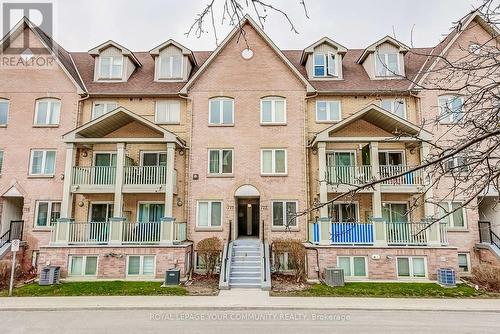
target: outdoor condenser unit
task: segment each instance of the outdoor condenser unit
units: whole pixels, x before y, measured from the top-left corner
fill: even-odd
[[[178,268],[171,268],[166,271],[164,286],[179,285],[180,283],[180,269]]]
[[[452,268],[439,268],[437,271],[437,279],[439,284],[444,287],[452,287],[456,286],[456,281],[455,270]]]
[[[59,284],[60,274],[60,267],[58,266],[49,266],[42,268],[42,269],[40,273],[39,284],[40,285],[48,285]]]
[[[330,267],[331,268],[325,268],[325,283],[329,286],[335,287],[336,286],[344,286],[344,273],[343,269]]]

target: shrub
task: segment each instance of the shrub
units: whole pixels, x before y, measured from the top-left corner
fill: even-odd
[[[274,259],[275,267],[278,272],[282,266],[280,262],[285,253],[289,254],[288,255],[288,264],[289,268],[293,270],[293,274],[297,282],[305,280],[306,276],[306,257],[307,253],[306,249],[300,240],[292,239],[276,239],[272,244],[272,248],[275,255]]]
[[[481,264],[472,268],[472,282],[478,285],[482,288],[488,291],[496,292],[500,292],[500,266],[496,265],[486,264]]]
[[[198,254],[204,262],[206,274],[207,276],[211,277],[214,273],[220,257],[220,253],[222,249],[222,244],[219,238],[215,237],[210,237],[212,238],[207,238],[202,240],[198,242],[197,246],[197,250]]]

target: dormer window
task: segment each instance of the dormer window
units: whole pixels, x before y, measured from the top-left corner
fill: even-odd
[[[397,53],[380,53],[375,53],[376,63],[376,75],[382,77],[391,76],[395,76],[400,74],[399,69],[399,57]]]
[[[336,56],[333,52],[329,52],[325,54],[323,53],[314,53],[314,77],[338,76]]]
[[[182,76],[183,54],[177,55],[164,55],[160,56],[160,68],[159,79],[178,79],[182,78]]]
[[[123,56],[99,56],[99,63],[100,64],[99,71],[99,79],[122,79],[123,75]]]

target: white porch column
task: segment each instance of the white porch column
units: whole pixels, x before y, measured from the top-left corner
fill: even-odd
[[[328,189],[327,172],[326,146],[326,142],[320,142],[317,144],[318,148],[318,164],[319,164],[318,168],[319,172],[318,175],[318,179],[320,183],[319,188],[319,195],[320,203],[326,203],[328,200]],[[328,207],[323,205],[320,209],[320,218],[328,218]]]
[[[73,143],[66,143],[66,152],[64,173],[63,192],[61,207],[61,218],[71,218],[72,214],[72,206],[73,198],[71,190],[72,180],[72,169],[75,164],[76,160],[76,145]]]
[[[173,217],[173,201],[174,185],[174,177],[175,169],[174,171],[175,161],[175,143],[167,143],[167,155],[166,176],[166,180],[165,203],[165,211],[164,213],[165,217]]]
[[[371,169],[372,177],[377,180],[380,179],[380,173],[378,153],[378,142],[370,142],[370,151]],[[374,187],[372,202],[372,214],[373,218],[381,218],[382,216],[381,186],[379,182]]]
[[[115,183],[114,200],[114,204],[113,217],[117,218],[121,218],[123,215],[123,192],[122,194],[124,178],[125,154],[125,143],[117,143],[117,147],[116,170]]]
[[[435,218],[434,206],[431,202],[433,197],[433,190],[431,182],[426,182],[430,180],[430,176],[427,170],[423,170],[424,188],[424,213],[425,219],[429,220]],[[428,242],[429,246],[440,246],[441,244],[440,227],[439,222],[435,223],[427,229],[427,234]],[[422,141],[420,153],[421,157],[421,164],[425,163],[430,154],[430,144]]]

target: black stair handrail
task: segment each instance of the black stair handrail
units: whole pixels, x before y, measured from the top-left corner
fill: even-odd
[[[487,221],[480,221],[478,222],[479,226],[479,230],[480,242],[482,243],[486,243],[491,244],[495,246],[500,249],[500,238],[493,230],[491,226],[491,223]],[[485,240],[484,236],[486,236],[482,233],[485,233],[487,237],[487,240]]]
[[[22,240],[24,221],[22,220],[17,220],[15,221],[11,221],[10,223],[9,230],[8,230],[1,236],[0,237],[0,248],[4,246],[6,244],[15,239],[17,239]]]
[[[10,242],[10,228],[9,230],[5,232],[1,237],[0,235],[0,248],[4,246],[6,243]]]
[[[490,238],[491,244],[495,245],[499,250],[500,248],[500,237],[492,231],[491,226],[490,227]]]
[[[229,257],[229,245],[231,241],[232,224],[232,220],[229,220],[229,233],[226,246],[226,255],[224,259],[224,282],[228,282],[227,281],[228,270],[227,265]]]

